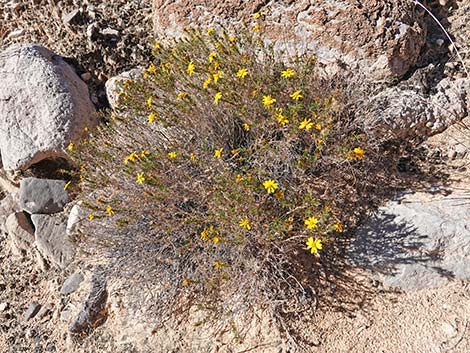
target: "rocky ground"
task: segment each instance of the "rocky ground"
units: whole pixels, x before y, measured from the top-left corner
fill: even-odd
[[[304,350],[315,352],[470,352],[470,290],[467,273],[444,277],[442,269],[449,271],[454,267],[447,267],[450,254],[433,257],[432,251],[441,239],[430,237],[426,254],[432,263],[421,273],[416,267],[416,261],[405,261],[392,251],[392,256],[377,259],[375,251],[362,251],[367,257],[354,257],[353,262],[358,267],[347,276],[358,282],[347,297],[337,297],[341,305],[323,306],[314,318],[304,318],[304,324],[299,326],[302,336],[308,338]],[[91,268],[81,268],[72,272],[51,268],[45,272],[35,258],[12,253],[10,240],[0,232],[0,352],[123,352],[152,351],[152,347],[168,345],[168,351],[181,352],[195,351],[276,352],[297,351],[293,344],[281,343],[279,333],[266,324],[240,345],[234,347],[229,338],[214,342],[210,336],[199,336],[199,331],[187,327],[178,332],[172,326],[163,334],[156,335],[145,313],[145,306],[133,312],[126,306],[122,284],[109,282],[107,292],[109,296],[107,321],[90,335],[80,339],[72,339],[69,333],[69,325],[82,309],[93,288]],[[38,42],[68,58],[91,90],[93,103],[100,109],[107,106],[104,84],[110,76],[146,63],[150,51],[153,32],[151,1],[38,0],[32,1],[0,0],[0,50],[15,42]],[[441,190],[432,195],[432,200],[442,200],[456,195],[460,214],[458,228],[460,257],[452,261],[460,261],[461,270],[468,267],[470,248],[468,237],[470,231],[470,122],[467,118],[423,142],[421,154],[426,156],[426,165],[441,177],[432,185],[422,185],[421,190],[410,190],[410,194],[420,191],[430,200],[430,190]],[[400,82],[405,86],[419,86],[419,90],[433,92],[427,74],[429,62],[439,68],[440,73],[456,79],[464,77],[464,71],[458,55],[445,49],[450,44],[434,23],[427,35],[426,53],[416,64],[418,69]],[[428,1],[455,38],[463,60],[468,63],[470,56],[470,1]],[[401,262],[383,276],[371,277],[369,264],[373,261],[385,267]],[[63,288],[64,281],[75,272],[84,279],[68,290]],[[411,272],[418,283],[424,283],[420,289],[407,287],[403,274]],[[385,245],[393,250],[402,245],[392,239]],[[439,223],[440,211],[429,210]],[[447,208],[443,215],[456,216]],[[429,234],[417,234],[421,241]],[[393,204],[392,211],[403,212]],[[456,229],[445,229],[451,233]]]

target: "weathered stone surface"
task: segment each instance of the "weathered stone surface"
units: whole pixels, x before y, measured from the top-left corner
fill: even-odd
[[[466,117],[470,108],[470,79],[464,78],[453,80],[447,77],[438,83],[431,94],[425,94],[416,89],[404,89],[399,86],[386,89],[371,97],[358,113],[366,128],[374,130],[378,128],[393,132],[396,136],[405,137],[412,135],[427,136],[443,131],[453,123]]]
[[[67,295],[72,293],[76,291],[77,290],[84,279],[83,275],[79,273],[74,273],[65,280],[60,291],[61,296],[62,295]]]
[[[73,259],[75,253],[75,249],[73,244],[66,234],[66,220],[59,217],[46,215],[32,215],[31,218],[35,228],[35,239],[36,247],[44,258],[54,264],[62,268],[67,267]]]
[[[27,217],[27,215],[23,212],[12,213],[7,219],[5,225],[7,233],[11,239],[12,245],[16,249],[12,250],[16,253],[23,251],[29,252],[32,248],[34,241],[34,230],[30,221]]]
[[[0,233],[7,233],[6,225],[6,221],[9,215],[13,213],[17,212],[20,210],[19,203],[19,198],[17,193],[11,193],[13,194],[8,194],[1,200],[0,201]]]
[[[66,232],[68,236],[72,236],[77,233],[78,230],[80,225],[84,219],[88,219],[86,210],[82,207],[80,202],[76,204],[71,208],[68,218],[66,228]]]
[[[102,274],[95,272],[92,278],[90,291],[88,297],[85,302],[83,307],[77,316],[72,322],[69,327],[69,331],[74,334],[85,333],[96,327],[103,322],[106,316],[106,303],[108,296],[106,279],[104,278]]]
[[[369,0],[361,1],[349,0],[325,1],[321,0],[279,1],[266,2],[262,0],[248,1],[231,0],[225,1],[153,0],[154,29],[156,37],[178,37],[183,35],[183,29],[194,25],[206,27],[219,22],[228,28],[238,26],[243,22],[254,24],[253,14],[261,9],[263,15],[264,37],[269,41],[276,43],[276,47],[292,52],[307,53],[315,53],[319,61],[328,65],[337,62],[346,63],[354,72],[358,69],[374,80],[391,79],[401,77],[417,62],[426,37],[426,28],[420,17],[420,12],[410,0]]]
[[[108,101],[111,107],[113,108],[117,107],[118,95],[121,90],[120,84],[127,80],[136,80],[141,77],[143,73],[143,69],[137,68],[130,70],[122,73],[107,80],[105,84]]]
[[[59,157],[68,158],[65,149],[70,141],[78,140],[83,133],[86,126],[90,127],[95,125],[94,108],[89,98],[87,86],[79,78],[71,67],[59,56],[39,45],[31,44],[16,44],[9,47],[0,53],[0,127],[0,151],[4,168],[8,170],[24,169],[44,159]]]
[[[28,307],[26,311],[24,312],[23,317],[25,321],[27,321],[33,318],[39,311],[41,307],[41,305],[40,304],[36,302],[32,302]]]
[[[64,190],[65,182],[61,180],[40,179],[34,178],[26,178],[21,181],[19,193],[20,197],[20,207],[31,214],[50,214],[62,211],[68,200],[68,194],[66,190]]]
[[[470,193],[458,190],[446,195],[444,190],[435,189],[428,192],[419,192],[401,195],[384,206],[362,227],[358,230],[357,234],[348,251],[348,256],[352,264],[365,268],[370,271],[372,276],[380,281],[388,288],[396,288],[409,291],[437,287],[447,283],[450,279],[470,279],[470,206],[469,201]]]

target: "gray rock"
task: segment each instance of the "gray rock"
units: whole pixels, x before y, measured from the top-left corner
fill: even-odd
[[[78,24],[80,21],[81,17],[81,13],[80,9],[75,9],[70,12],[62,16],[62,21],[65,25],[69,25]]]
[[[34,241],[34,230],[30,220],[24,212],[19,212],[11,214],[7,219],[5,226],[12,243],[12,246],[16,248],[12,250],[16,253],[20,253],[23,251],[29,252],[32,248]]]
[[[8,307],[8,303],[4,302],[3,302],[1,303],[0,304],[0,312],[4,312]]]
[[[60,291],[61,296],[62,295],[67,295],[72,293],[76,291],[77,290],[84,279],[83,275],[79,273],[74,273],[65,280]]]
[[[353,265],[365,268],[370,271],[373,278],[381,281],[386,288],[396,288],[409,291],[438,287],[453,279],[465,280],[470,279],[470,205],[468,201],[470,193],[458,190],[446,195],[446,190],[433,189],[426,192],[419,192],[400,195],[385,205],[357,231],[356,238],[348,249],[348,258]]]
[[[118,104],[118,96],[121,89],[121,85],[124,81],[129,80],[136,80],[140,78],[143,74],[143,69],[137,68],[122,73],[118,75],[107,80],[105,84],[107,97],[110,105],[112,108],[116,108]]]
[[[19,203],[19,198],[17,193],[13,193],[11,194],[7,194],[0,202],[0,233],[7,233],[6,225],[6,221],[9,215],[13,213],[17,212],[20,210]]]
[[[31,218],[35,228],[35,241],[37,249],[46,260],[61,268],[67,267],[73,259],[75,252],[74,244],[66,234],[66,221],[60,217],[47,215],[32,215]]]
[[[76,74],[72,68],[59,56],[39,45],[31,44],[14,44],[0,53],[0,117],[0,152],[4,168],[8,170],[23,170],[42,160],[59,157],[69,158],[65,150],[71,141],[78,141],[83,134],[85,127],[93,127],[96,123],[93,105],[90,100],[87,86]]]
[[[96,327],[104,321],[106,317],[106,303],[108,296],[106,280],[101,273],[95,272],[92,278],[90,291],[88,297],[85,302],[83,307],[76,317],[69,326],[69,332],[76,334],[89,332],[91,329]]]
[[[50,214],[62,211],[68,200],[68,194],[66,190],[64,190],[65,182],[61,180],[40,179],[34,178],[26,178],[21,181],[19,193],[20,199],[20,207],[24,210],[31,214]]]
[[[68,236],[71,236],[77,233],[78,229],[79,226],[84,219],[87,219],[87,213],[85,209],[78,203],[73,206],[70,211],[69,216],[67,221],[66,232]]]
[[[27,321],[33,318],[39,311],[41,307],[41,305],[40,304],[36,302],[32,302],[28,307],[26,311],[24,312],[23,317],[25,321]]]
[[[40,310],[39,311],[36,316],[38,320],[41,320],[47,317],[51,312],[51,305],[49,304],[45,304],[47,305],[42,306]]]

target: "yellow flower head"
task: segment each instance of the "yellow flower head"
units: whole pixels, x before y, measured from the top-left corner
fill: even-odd
[[[278,123],[282,126],[288,125],[289,121],[285,115],[283,115],[283,109],[281,108],[276,108],[275,114],[274,115]]]
[[[244,123],[243,125],[243,129],[246,131],[250,131],[250,125],[248,123]]]
[[[256,32],[261,30],[261,26],[260,25],[256,25],[252,27],[252,29],[255,33]]]
[[[286,78],[290,78],[294,76],[295,76],[295,72],[292,69],[288,68],[287,69],[281,72],[281,77]]]
[[[189,159],[192,161],[196,160],[197,159],[197,155],[194,153],[190,153]]]
[[[222,73],[223,72],[220,71],[216,72],[214,75],[213,73],[213,77],[214,83],[217,83],[220,78],[222,78]]]
[[[357,147],[353,149],[352,154],[352,159],[361,160],[365,156],[365,152],[361,147]]]
[[[144,158],[150,155],[150,151],[148,150],[142,150],[140,156],[140,157]]]
[[[209,35],[210,35],[214,32],[214,28],[213,27],[209,27],[206,32],[208,36]]]
[[[131,154],[127,156],[124,160],[124,164],[126,164],[126,165],[130,162],[135,162],[138,158],[139,160],[139,157],[137,153],[136,152],[132,152]]]
[[[67,147],[67,150],[70,152],[72,152],[74,148],[74,145],[71,141]]]
[[[243,69],[238,70],[238,72],[236,74],[237,77],[242,79],[246,77],[248,74],[248,73],[247,69],[241,68]]]
[[[91,212],[88,216],[88,218],[91,222],[95,217],[96,216],[92,213]]]
[[[299,129],[303,130],[301,129],[309,130],[313,127],[314,123],[309,119],[305,119],[300,123],[299,128]]]
[[[188,65],[187,67],[187,71],[188,75],[192,75],[194,73],[195,67],[195,66],[192,60],[191,60]]]
[[[173,151],[168,153],[168,158],[172,159],[176,159],[177,157],[177,153]]]
[[[142,172],[137,174],[137,178],[136,180],[138,184],[143,184],[145,180],[144,173],[145,172]]]
[[[158,50],[159,49],[161,49],[161,43],[160,41],[156,41],[154,45],[154,48]]]
[[[153,113],[151,113],[147,118],[148,123],[153,123],[156,119],[156,115]]]
[[[219,269],[225,266],[225,263],[221,261],[215,261],[214,263],[214,267],[215,269]]]
[[[222,155],[224,148],[219,148],[221,149],[216,149],[214,152],[214,158],[218,159],[222,157]]]
[[[302,94],[301,96],[301,92],[302,91],[298,90],[294,92],[289,96],[292,98],[292,99],[298,101],[298,100],[303,98]]]
[[[217,54],[216,52],[211,52],[208,57],[209,64],[210,63],[211,63],[216,59],[214,58],[218,55]]]
[[[184,278],[182,282],[183,286],[188,286],[192,283],[191,282],[189,279],[185,278]]]
[[[110,217],[114,215],[115,213],[115,212],[112,208],[111,206],[107,206],[106,211],[106,212]]]
[[[147,105],[150,109],[152,106],[152,96],[150,96],[147,100]]]
[[[251,16],[255,19],[259,19],[261,17],[261,13],[259,12],[256,13]]]
[[[219,243],[220,242],[220,238],[218,237],[213,237],[212,240],[214,243]]]
[[[311,254],[317,254],[318,252],[318,250],[322,250],[322,248],[323,248],[321,239],[310,237],[307,240],[306,244],[307,246],[307,250],[310,250]]]
[[[342,233],[343,231],[343,225],[340,223],[335,223],[333,226],[333,230],[338,233]]]
[[[217,105],[222,97],[222,93],[221,92],[217,92],[214,97],[214,104]]]
[[[316,229],[318,226],[318,222],[319,222],[317,218],[313,217],[310,217],[306,219],[305,222],[304,222],[308,229]]]
[[[188,96],[188,93],[186,92],[179,92],[176,99],[178,100],[182,100]]]
[[[203,86],[203,88],[206,89],[208,88],[211,82],[212,81],[210,76],[204,81]]]
[[[242,181],[243,181],[243,176],[242,176],[239,174],[237,174],[235,179],[237,183],[238,183]]]
[[[234,36],[230,36],[229,39],[230,42],[232,43],[236,41],[236,38]]]
[[[207,229],[205,228],[201,233],[201,238],[203,241],[207,241],[209,238],[209,233]]]
[[[275,99],[269,95],[265,95],[267,96],[263,96],[263,100],[262,100],[264,107],[269,108],[276,102],[276,99]]]
[[[240,219],[239,226],[244,228],[248,230],[251,230],[251,226],[249,220],[246,218],[245,218],[241,220]]]
[[[147,69],[146,68],[145,72],[151,74],[155,74],[157,72],[157,68],[152,62]]]
[[[322,127],[322,125],[318,123],[316,124],[315,125],[315,129],[319,131],[321,131]]]
[[[263,186],[264,186],[268,194],[274,193],[277,188],[278,188],[278,184],[273,180],[271,179],[269,179],[263,182]]]

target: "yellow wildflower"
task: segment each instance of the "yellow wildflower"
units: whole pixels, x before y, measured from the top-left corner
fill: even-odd
[[[240,152],[239,151],[238,149],[232,149],[231,152],[231,154],[235,156],[236,155]]]
[[[233,43],[234,41],[235,43],[236,38],[234,36],[230,36],[229,39],[229,41]]]
[[[67,147],[67,150],[70,152],[72,152],[74,147],[74,145],[71,141]]]
[[[215,261],[214,264],[214,268],[217,269],[221,268],[225,266],[225,263],[221,261]]]
[[[157,68],[156,67],[152,62],[147,69],[144,71],[147,73],[154,74],[157,72]]]
[[[318,226],[318,222],[319,222],[317,218],[313,217],[310,217],[306,219],[305,222],[304,222],[308,229],[316,229]]]
[[[172,159],[176,159],[177,157],[177,153],[173,151],[168,153],[168,158]]]
[[[268,194],[273,193],[274,193],[277,188],[278,188],[278,184],[273,180],[271,179],[269,179],[263,182],[263,186],[264,186]]]
[[[192,161],[196,160],[197,159],[197,155],[194,153],[190,153],[189,159]]]
[[[255,19],[259,19],[261,17],[261,13],[259,12],[256,13],[251,16]]]
[[[214,152],[214,158],[218,159],[222,157],[223,149],[225,148],[219,148],[221,149],[216,149]]]
[[[238,73],[237,71],[236,75],[238,78],[242,78],[242,79],[246,77],[248,74],[248,73],[247,69],[241,68],[243,69],[238,70]]]
[[[176,99],[178,100],[182,100],[189,95],[188,94],[187,92],[179,92]]]
[[[211,82],[211,78],[210,76],[204,81],[203,86],[203,88],[206,89],[208,88]]]
[[[209,238],[209,233],[207,229],[205,228],[201,233],[201,238],[203,241],[207,241]]]
[[[194,73],[195,67],[195,66],[192,60],[191,60],[188,65],[187,67],[187,71],[188,75],[192,75]]]
[[[189,286],[191,282],[189,279],[185,278],[184,278],[182,282],[183,286]]]
[[[276,102],[276,99],[275,99],[269,95],[265,95],[267,96],[263,96],[263,100],[262,100],[264,107],[269,108]]]
[[[88,216],[88,218],[91,222],[95,217],[94,213],[90,213]]]
[[[333,226],[333,230],[338,233],[342,233],[343,231],[343,225],[340,223],[335,223]]]
[[[250,125],[248,123],[244,123],[243,125],[243,129],[246,131],[250,131]]]
[[[364,155],[365,155],[365,151],[360,147],[355,147],[357,148],[354,148],[351,154],[352,159],[360,160],[363,159]]]
[[[294,76],[295,76],[295,72],[292,69],[288,68],[287,69],[281,72],[281,77],[286,78],[290,78]]]
[[[273,195],[277,198],[275,199],[281,200],[284,196],[284,192],[282,191],[280,191],[276,193]]]
[[[314,125],[312,121],[309,119],[305,119],[300,123],[299,128],[300,129],[310,130],[313,126]]]
[[[289,123],[289,121],[286,116],[282,114],[283,110],[282,108],[276,108],[276,110],[275,115],[274,115],[278,122],[281,126],[284,126]]]
[[[132,152],[131,154],[127,156],[124,160],[124,164],[128,164],[130,162],[135,162],[138,158],[139,160],[139,157],[136,152]]]
[[[145,182],[144,172],[139,173],[137,174],[137,178],[136,180],[138,184],[143,184],[144,180]]]
[[[149,115],[147,119],[148,123],[153,123],[156,119],[156,115],[153,113],[149,114]]]
[[[150,109],[152,106],[152,96],[150,96],[147,100],[147,105]]]
[[[218,73],[213,74],[213,77],[214,83],[217,83],[220,78],[222,78],[222,72],[220,71],[216,72]]]
[[[159,49],[161,49],[161,43],[160,41],[156,41],[154,45],[154,48],[158,50]]]
[[[208,57],[209,64],[210,62],[211,64],[214,60],[217,54],[216,52],[211,52]]]
[[[261,26],[260,25],[256,25],[252,27],[252,29],[255,33],[256,32],[261,30]]]
[[[294,92],[289,96],[292,98],[292,99],[298,101],[298,100],[303,98],[302,94],[301,96],[301,92],[302,91],[298,90]]]
[[[112,208],[111,206],[107,206],[106,211],[106,213],[109,215],[107,216],[112,216],[116,213],[115,212]]]
[[[206,33],[208,34],[206,35],[211,35],[213,33],[214,29],[213,27],[210,27],[208,28]]]
[[[319,137],[316,141],[318,145],[322,145],[324,142],[324,140],[320,138]]]
[[[215,243],[219,243],[220,242],[220,238],[216,237],[215,237],[211,239],[213,240],[212,241]]]
[[[150,151],[148,150],[142,150],[140,155],[143,159],[144,158],[149,155],[150,155]]]
[[[323,128],[322,127],[321,124],[317,123],[315,125],[315,129],[319,131]]]
[[[237,174],[235,179],[237,183],[238,183],[242,181],[243,181],[243,176],[242,176],[239,174]]]
[[[245,218],[241,220],[240,219],[239,226],[244,228],[248,230],[251,230],[251,226],[249,220],[246,218]]]
[[[64,185],[63,189],[66,190],[67,190],[71,183],[71,181],[69,181]]]
[[[222,93],[221,92],[217,92],[214,97],[214,104],[217,105],[222,97]]]
[[[310,237],[307,240],[306,244],[307,246],[307,250],[310,250],[311,254],[317,254],[318,252],[318,250],[322,250],[322,243],[321,239]]]

